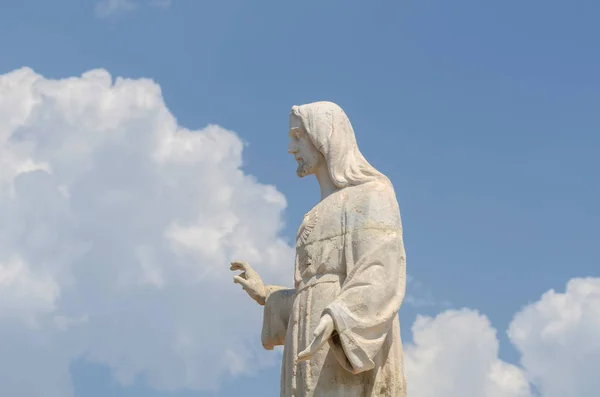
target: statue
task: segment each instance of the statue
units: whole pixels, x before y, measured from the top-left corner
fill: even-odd
[[[258,274],[246,262],[232,262],[231,270],[243,272],[233,277],[255,301],[264,306],[262,344],[268,351],[279,345],[284,345],[280,396],[285,397],[405,397],[406,393],[398,312],[404,297],[406,282],[405,255],[400,214],[393,186],[389,180],[366,161],[358,149],[353,129],[347,116],[339,106],[329,101],[291,107],[289,151],[298,163],[297,173],[299,177],[315,175],[320,185],[321,201],[306,214],[297,234],[295,264],[294,289],[265,285]]]

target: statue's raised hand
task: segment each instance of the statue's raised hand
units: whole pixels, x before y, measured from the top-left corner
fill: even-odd
[[[235,283],[239,283],[249,296],[261,305],[265,305],[266,293],[266,289],[262,280],[256,271],[249,265],[245,262],[235,261],[231,263],[230,270],[235,271],[241,270],[243,272],[233,277]]]

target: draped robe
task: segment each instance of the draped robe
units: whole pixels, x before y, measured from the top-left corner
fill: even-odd
[[[398,312],[404,297],[406,280],[405,259],[400,213],[392,185],[379,180],[344,188],[328,196],[307,213],[299,229],[296,244],[295,289],[268,285],[263,318],[262,341],[264,348],[269,350],[278,345],[284,345],[281,379],[281,397],[405,397],[406,393]],[[332,317],[336,329],[327,344],[306,361],[296,362],[297,354],[305,349],[313,338],[313,332],[326,312]]]

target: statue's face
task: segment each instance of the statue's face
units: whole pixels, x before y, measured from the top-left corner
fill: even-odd
[[[290,125],[289,134],[290,142],[288,148],[288,152],[293,155],[298,163],[297,174],[300,178],[309,175],[314,174],[324,160],[323,156],[314,145],[310,139],[298,117],[292,114],[290,117]]]

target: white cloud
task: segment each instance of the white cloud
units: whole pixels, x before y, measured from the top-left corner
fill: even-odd
[[[523,367],[543,397],[584,397],[597,395],[600,388],[600,379],[598,375],[600,367],[600,278],[587,278],[583,279],[573,279],[568,283],[565,293],[557,293],[552,290],[543,295],[540,300],[527,306],[516,315],[509,329],[509,336],[521,354]]]
[[[522,371],[516,367],[504,362],[498,358],[498,342],[495,331],[491,326],[487,318],[471,310],[449,310],[434,318],[419,316],[413,325],[413,343],[406,347],[406,375],[408,382],[410,396],[419,397],[454,396],[502,397],[525,397],[530,396],[528,383]]]
[[[36,317],[39,313],[46,313],[54,311],[59,289],[55,281],[47,275],[43,274],[36,274],[32,272],[29,266],[21,257],[15,255],[6,259],[4,263],[0,263],[0,317],[12,316],[24,320],[30,328],[34,328],[37,326]]]
[[[163,102],[159,86],[148,80],[115,79],[102,69],[88,72],[80,77],[57,80],[46,79],[25,68],[0,76],[0,293],[0,384],[7,395],[64,397],[70,395],[69,361],[79,356],[110,366],[119,380],[127,384],[143,373],[151,385],[165,390],[215,388],[224,375],[257,369],[256,361],[277,360],[259,347],[260,310],[231,280],[228,262],[233,258],[243,258],[254,264],[267,282],[287,282],[292,273],[293,251],[279,236],[286,200],[275,188],[259,183],[240,169],[243,144],[234,133],[214,125],[195,132],[180,127]],[[36,382],[22,381],[34,375]]]
[[[279,237],[285,199],[274,187],[261,184],[240,169],[243,144],[235,133],[214,125],[194,132],[180,126],[163,102],[160,87],[148,80],[113,79],[105,70],[93,70],[73,79],[49,80],[25,68],[0,76],[0,341],[0,384],[5,395],[67,397],[73,394],[68,364],[80,356],[110,366],[118,380],[126,384],[142,374],[153,387],[165,390],[215,388],[224,376],[243,373],[275,363],[280,357],[261,350],[259,340],[261,311],[232,281],[227,262],[234,257],[252,262],[267,282],[289,284],[293,264],[293,249]],[[509,337],[523,356],[519,367],[500,360],[496,332],[485,316],[470,310],[446,311],[435,317],[419,317],[413,326],[413,343],[406,345],[406,369],[410,397],[456,396],[497,397],[531,397],[533,385],[545,397],[589,397],[600,387],[595,371],[600,367],[600,279],[573,279],[563,294],[551,291],[518,313],[509,327]],[[413,280],[412,285],[419,293],[423,292]]]
[[[407,304],[415,308],[434,307],[446,307],[444,308],[452,307],[452,303],[446,300],[438,301],[430,289],[409,274],[407,276],[407,291],[403,301],[405,305]]]
[[[131,11],[137,7],[137,3],[131,0],[101,0],[95,4],[95,12],[98,17],[107,17],[114,14],[127,11]]]
[[[97,16],[102,18],[124,12],[135,10],[141,5],[147,5],[156,7],[167,8],[171,6],[173,0],[99,0],[95,5],[95,12]]]
[[[408,382],[408,395],[412,397],[461,396],[494,397],[531,397],[528,383],[522,370],[499,359],[498,356],[499,344],[494,330],[486,317],[467,309],[459,311],[451,310],[443,312],[434,318],[419,316],[412,327],[413,343],[406,346],[406,375]]]
[[[526,397],[536,395],[543,397],[586,397],[597,394],[600,384],[597,371],[600,366],[600,278],[571,279],[564,293],[548,292],[538,301],[527,306],[515,316],[509,327],[508,335],[511,341],[521,353],[521,366],[517,367],[499,359],[496,332],[485,316],[468,309],[446,311],[435,317],[418,317],[412,328],[414,342],[406,346],[406,362],[409,397],[457,396],[502,397]]]

